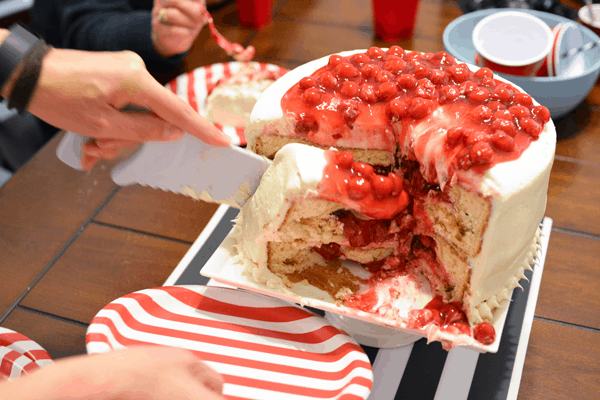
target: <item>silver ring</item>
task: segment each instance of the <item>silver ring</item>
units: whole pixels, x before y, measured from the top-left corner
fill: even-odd
[[[167,10],[168,9],[164,8],[159,11],[159,19],[162,24],[167,25],[168,25]]]

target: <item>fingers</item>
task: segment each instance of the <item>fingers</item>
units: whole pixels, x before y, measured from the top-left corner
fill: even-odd
[[[193,29],[199,28],[201,27],[200,23],[204,22],[204,18],[203,11],[205,7],[200,1],[194,0],[168,0],[161,5],[161,10],[157,11],[162,13],[162,9],[166,10],[166,19],[169,24],[184,26]]]
[[[122,149],[135,147],[139,142],[128,140],[98,139],[87,141],[81,148],[82,154],[80,161],[80,165],[84,171],[91,170],[96,163],[102,159],[110,160],[116,158]]]
[[[205,387],[209,390],[217,394],[221,394],[223,390],[223,380],[221,376],[215,371],[203,362],[199,361],[188,365],[188,370],[191,376],[198,381],[201,385]]]
[[[170,121],[179,128],[184,131],[211,145],[218,146],[227,146],[231,144],[231,139],[212,124],[198,114],[191,106],[169,90],[154,81],[155,84],[146,83],[148,89],[144,101],[146,106],[153,110],[153,112],[166,121]]]

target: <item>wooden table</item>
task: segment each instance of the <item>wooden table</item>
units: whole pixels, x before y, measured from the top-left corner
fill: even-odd
[[[118,187],[109,179],[108,170],[115,163],[103,163],[89,173],[77,172],[62,164],[55,155],[57,136],[0,190],[0,325],[20,332],[43,346],[55,359],[85,353],[85,332],[90,321],[101,308],[114,299],[140,289],[161,286],[205,226],[217,207],[182,196],[138,186]],[[551,176],[546,215],[554,220],[548,253],[520,388],[520,399],[598,399],[600,392],[600,86],[596,86],[583,104],[556,124],[559,140]],[[318,57],[339,51],[387,45],[374,38],[369,0],[318,0],[310,1],[274,0],[273,22],[260,32],[241,29],[237,23],[235,4],[231,3],[213,13],[216,25],[230,41],[256,46],[256,60],[292,68]],[[414,38],[397,43],[405,48],[429,52],[443,51],[442,36],[444,26],[462,14],[455,1],[422,0]],[[156,78],[165,83],[182,72],[204,65],[228,60],[204,28],[181,70]]]

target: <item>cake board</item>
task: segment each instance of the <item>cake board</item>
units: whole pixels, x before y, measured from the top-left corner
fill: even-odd
[[[475,399],[512,400],[517,398],[527,348],[535,311],[552,224],[552,220],[546,216],[542,222],[541,252],[538,256],[538,265],[533,266],[533,271],[526,271],[527,280],[520,281],[523,290],[515,289],[507,314],[498,352],[481,354],[471,350],[459,347],[445,352],[439,342],[428,343],[424,338],[401,347],[384,349],[362,345],[372,364],[374,379],[370,400],[384,400],[402,398],[412,398],[442,400],[447,399]],[[221,206],[164,284],[165,286],[194,284],[224,286],[200,274],[201,270],[231,231],[238,210],[227,206]],[[312,310],[322,315],[322,310]]]

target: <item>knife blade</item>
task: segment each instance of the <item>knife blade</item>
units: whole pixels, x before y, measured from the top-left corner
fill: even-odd
[[[207,144],[193,136],[185,133],[182,139],[175,142],[149,142],[142,144],[139,150],[111,170],[111,177],[115,183],[122,186],[134,184],[138,184],[185,195],[206,201],[225,204],[239,209],[256,190],[263,174],[271,163],[268,159],[235,146],[218,147]],[[87,139],[72,132],[66,132],[57,149],[57,157],[66,164],[80,171],[79,160],[81,153],[81,147]]]

